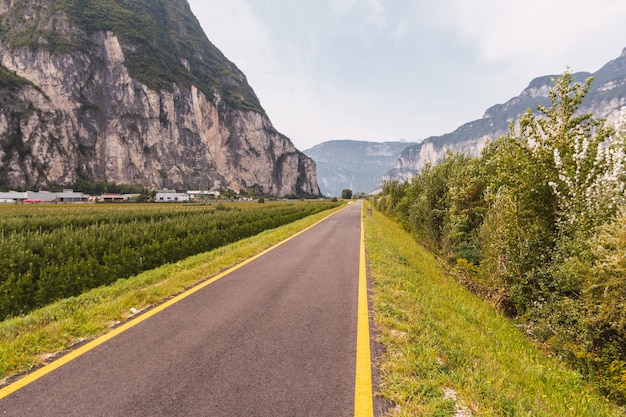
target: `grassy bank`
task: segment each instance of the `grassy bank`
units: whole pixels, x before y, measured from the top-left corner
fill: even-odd
[[[380,395],[395,404],[392,415],[403,416],[602,416],[621,416],[625,412],[612,406],[582,381],[582,377],[530,342],[517,327],[488,304],[457,284],[454,279],[447,275],[435,258],[391,220],[375,211],[373,218],[365,218],[367,252],[371,276],[373,280],[375,324],[385,352],[377,365],[381,371]]]
[[[66,350],[77,343],[106,333],[108,329],[127,319],[137,312],[159,303],[193,285],[257,253],[326,217],[337,208],[325,211],[229,245],[145,272],[129,279],[120,280],[112,285],[97,288],[79,296],[68,298],[23,316],[0,322],[0,378],[7,382],[7,378],[38,366],[52,360],[58,353]]]

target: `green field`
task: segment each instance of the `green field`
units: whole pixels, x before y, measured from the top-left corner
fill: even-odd
[[[0,319],[26,313],[60,299],[78,295],[88,290],[139,274],[165,264],[179,261],[195,254],[202,253],[336,206],[330,202],[279,202],[264,204],[253,203],[202,205],[185,204],[169,205],[145,204],[113,205],[20,205],[0,206]]]

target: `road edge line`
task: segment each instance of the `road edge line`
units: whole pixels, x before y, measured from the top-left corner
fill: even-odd
[[[369,320],[369,313],[367,280],[365,246],[365,236],[363,214],[361,209],[360,218],[360,224],[361,228],[360,239],[359,274],[358,297],[357,326],[356,372],[355,383],[355,406],[354,417],[371,417],[374,415],[373,408],[373,398],[370,343]]]
[[[0,388],[0,400],[5,398],[84,354],[162,311],[222,278],[241,268],[291,240],[302,234],[338,213],[350,207],[348,204],[347,206],[328,215],[315,223],[256,254],[248,258],[205,281],[189,289],[158,305],[135,318],[130,320],[93,340],[69,352],[58,359],[32,372],[25,375],[16,381]]]

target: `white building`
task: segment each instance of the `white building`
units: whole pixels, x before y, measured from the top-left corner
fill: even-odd
[[[61,193],[49,192],[35,192],[31,191],[21,192],[0,192],[0,203],[52,203],[61,202],[59,203],[82,202],[87,200],[83,193],[75,192],[71,190],[65,190]]]
[[[189,196],[187,192],[179,192],[175,190],[162,190],[157,192],[155,198],[155,202],[185,202],[189,201]]]
[[[196,201],[201,200],[207,198],[219,198],[220,196],[220,192],[218,191],[199,190],[196,190],[192,191],[188,191],[187,193],[190,201]]]
[[[72,190],[65,190],[60,193],[56,193],[57,202],[64,203],[77,203],[84,202],[88,201],[88,197],[83,194],[84,193],[79,192],[75,192]]]

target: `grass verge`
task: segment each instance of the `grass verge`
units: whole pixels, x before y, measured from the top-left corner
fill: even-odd
[[[395,223],[374,210],[374,217],[365,219],[366,245],[373,288],[374,314],[378,337],[385,350],[377,365],[380,371],[379,395],[395,404],[392,415],[402,416],[622,416],[624,412],[611,405],[584,383],[581,376],[531,343],[519,329],[490,305],[459,285],[443,269],[435,258]]]
[[[83,341],[97,337],[137,313],[163,301],[204,280],[256,254],[317,222],[343,206],[314,215],[223,247],[145,272],[134,277],[117,281],[114,285],[100,287],[76,297],[67,298],[26,315],[6,320],[0,323],[0,386],[10,381],[11,377],[47,363],[60,353]]]

